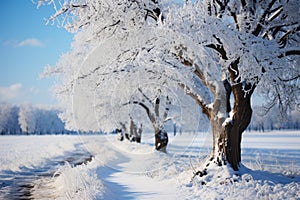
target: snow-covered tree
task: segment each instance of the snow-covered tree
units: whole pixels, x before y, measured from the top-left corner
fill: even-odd
[[[168,121],[169,119],[169,111],[171,108],[171,101],[167,95],[164,99],[161,94],[162,92],[159,88],[154,98],[151,98],[145,94],[145,93],[141,88],[137,88],[142,97],[141,99],[132,99],[127,103],[123,105],[129,104],[133,104],[136,105],[141,106],[142,109],[144,109],[152,125],[154,130],[155,140],[155,146],[156,150],[160,150],[161,151],[166,152],[166,148],[168,143],[168,135],[164,127],[164,123]],[[130,126],[130,132],[132,132],[133,124],[131,123]],[[164,104],[163,109],[162,108],[162,104],[163,106]],[[129,122],[134,122],[132,120]],[[166,100],[163,102],[161,101]]]
[[[251,97],[256,88],[274,104],[278,103],[282,111],[299,103],[299,86],[297,82],[299,78],[299,48],[297,42],[299,38],[299,24],[295,13],[299,17],[299,11],[291,12],[298,2],[272,1],[240,1],[207,1],[203,3],[187,5],[174,16],[185,16],[178,26],[180,31],[185,29],[189,37],[183,37],[191,40],[189,44],[185,44],[181,40],[174,54],[180,58],[182,64],[195,68],[195,74],[211,93],[212,99],[207,102],[199,95],[188,88],[189,93],[199,104],[210,120],[214,136],[213,161],[221,165],[228,163],[237,171],[241,160],[240,149],[242,134],[249,124],[252,115],[251,102]],[[202,60],[199,48],[191,46],[192,41],[205,47],[207,55],[206,64]],[[233,94],[234,103],[230,104],[230,94]],[[201,10],[204,6],[206,11]]]
[[[20,132],[20,127],[18,123],[18,111],[19,111],[18,107],[5,103],[1,103],[0,106],[0,133],[1,135],[10,134],[19,134]]]
[[[19,113],[19,117],[18,119],[20,127],[22,132],[28,134],[36,133],[36,113],[33,107],[29,104],[25,104],[20,107]]]
[[[9,134],[19,134],[23,133],[28,134],[54,134],[71,133],[64,128],[64,124],[58,116],[61,111],[57,107],[49,106],[35,106],[28,104],[17,106],[6,103],[0,103],[0,134],[6,135]]]
[[[282,114],[299,102],[299,56],[300,52],[299,43],[299,1],[274,0],[262,1],[245,1],[231,0],[221,1],[209,0],[192,2],[188,1],[179,5],[174,1],[138,0],[123,1],[119,0],[109,2],[101,0],[82,1],[78,0],[66,0],[61,4],[48,0],[41,0],[40,3],[48,2],[54,5],[56,10],[50,21],[58,20],[59,24],[71,31],[80,31],[76,34],[73,50],[62,58],[55,69],[49,71],[61,73],[64,81],[61,86],[59,96],[62,103],[66,105],[66,110],[63,116],[68,125],[73,127],[85,117],[89,117],[92,106],[74,106],[74,96],[87,99],[94,97],[98,86],[112,87],[113,81],[118,81],[138,72],[144,77],[153,76],[162,83],[168,82],[168,87],[180,87],[201,107],[203,112],[209,119],[213,133],[213,149],[212,156],[206,165],[211,167],[215,163],[220,166],[229,163],[234,170],[238,170],[241,160],[241,144],[242,134],[250,122],[252,113],[251,104],[252,93],[256,90],[265,97],[269,106],[279,105]],[[72,111],[86,113],[78,118]],[[90,127],[90,124],[81,124],[77,127]],[[84,87],[79,87],[84,79]],[[229,101],[232,94],[233,102]],[[199,171],[200,175],[206,173]]]

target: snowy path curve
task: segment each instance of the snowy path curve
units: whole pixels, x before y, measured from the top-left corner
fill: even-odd
[[[153,166],[149,166],[149,156],[154,155],[150,153],[149,155],[128,153],[115,148],[111,148],[111,146],[104,146],[106,152],[107,151],[114,152],[114,159],[105,164],[105,166],[97,168],[97,172],[106,189],[103,198],[106,199],[112,199],[116,200],[131,199],[145,200],[150,199],[162,199],[166,200],[170,199],[175,199],[179,196],[176,191],[177,191],[176,184],[169,180],[159,180],[150,177],[146,175],[147,171]]]

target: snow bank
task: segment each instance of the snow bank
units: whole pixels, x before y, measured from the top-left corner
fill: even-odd
[[[97,167],[102,166],[94,159],[88,163],[75,166],[66,161],[62,163],[64,160],[73,159],[68,156],[80,156],[76,151],[82,151],[87,150],[80,146],[84,143],[81,137],[60,135],[61,136],[2,136],[0,142],[1,146],[0,157],[0,182],[5,181],[6,180],[1,180],[1,174],[4,177],[9,177],[9,174],[22,176],[23,170],[26,169],[26,178],[31,176],[34,177],[29,179],[35,181],[27,183],[24,179],[24,184],[19,186],[21,191],[23,190],[22,185],[33,185],[33,189],[29,191],[32,198],[43,199],[100,199],[104,191],[104,187],[96,172]],[[7,185],[7,187],[1,188],[0,186],[0,198],[6,198],[5,193],[10,193],[10,187],[17,187],[14,185]],[[48,175],[39,177],[39,171],[42,168],[51,170],[43,173]],[[70,152],[75,152],[74,155],[70,154]],[[54,165],[50,166],[43,167],[46,165]]]
[[[63,135],[53,136],[46,135],[48,136],[1,136],[0,143],[1,150],[0,151],[0,171],[7,170],[15,171],[19,171],[23,167],[30,167],[42,165],[49,158],[58,156],[62,155],[67,151],[75,151],[75,144],[80,143],[80,139],[76,136],[67,136]]]
[[[186,195],[186,199],[234,199],[238,200],[251,199],[293,199],[295,200],[300,198],[300,190],[299,177],[293,180],[279,175],[266,172],[262,172],[252,171],[242,166],[241,172],[235,173],[227,169],[220,170],[216,169],[208,172],[208,175],[202,178],[197,176],[193,181],[182,185],[181,189],[185,191]],[[182,173],[179,177],[180,181],[182,184],[193,171],[189,171]],[[204,184],[203,179],[207,182]]]
[[[102,198],[102,194],[104,193],[104,187],[101,181],[97,175],[95,166],[93,161],[90,163],[81,165],[74,167],[67,163],[59,168],[54,175],[54,177],[58,176],[54,181],[52,185],[56,190],[55,191],[58,197],[55,199],[98,199]]]

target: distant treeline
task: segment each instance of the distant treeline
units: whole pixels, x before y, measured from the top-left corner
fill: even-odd
[[[58,109],[42,107],[34,107],[28,104],[20,106],[14,106],[3,102],[0,106],[0,135],[12,135],[25,134],[23,135],[32,134],[70,134],[74,132],[69,131],[64,128],[64,124],[58,116],[59,111]]]
[[[38,106],[33,106],[28,104],[19,106],[16,106],[5,103],[0,103],[0,135],[29,135],[33,134],[37,135],[50,134],[75,134],[79,133],[75,131],[65,130],[65,125],[59,117],[60,110],[56,108],[52,107]]]
[[[255,107],[254,105],[253,109],[253,113],[251,122],[248,128],[248,130],[262,131],[271,130],[299,130],[300,128],[300,112],[297,110],[295,110],[288,112],[286,116],[282,116],[280,111],[276,110],[275,108],[271,109],[266,113],[266,111],[261,107]]]

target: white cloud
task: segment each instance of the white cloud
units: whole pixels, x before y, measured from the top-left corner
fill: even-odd
[[[42,42],[35,38],[30,38],[26,39],[20,42],[18,42],[16,46],[19,47],[27,46],[31,46],[38,47],[43,46]]]
[[[4,44],[9,46],[16,47],[21,47],[28,46],[35,47],[39,47],[43,46],[43,43],[39,40],[35,38],[28,38],[22,41],[15,40],[11,40],[4,42]]]
[[[17,104],[31,103],[35,102],[35,100],[40,98],[41,94],[40,90],[38,88],[34,87],[28,88],[24,87],[21,83],[16,83],[9,86],[0,86],[0,103],[4,103],[2,102],[13,104]]]
[[[7,87],[4,87],[0,86],[0,102],[10,102],[21,97],[23,92],[23,88],[22,84],[18,83],[14,84],[13,84]]]

